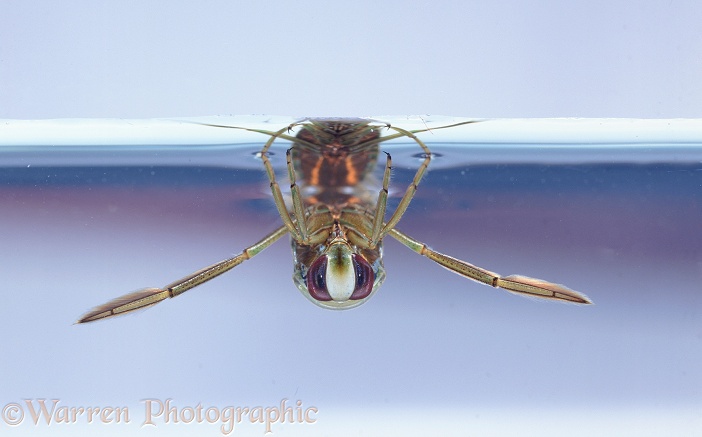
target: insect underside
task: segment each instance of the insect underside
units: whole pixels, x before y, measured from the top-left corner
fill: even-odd
[[[431,150],[415,135],[430,129],[408,130],[367,119],[306,119],[274,132],[233,126],[213,125],[207,126],[255,131],[270,137],[260,153],[276,207],[283,223],[280,227],[237,255],[204,268],[161,288],[146,288],[120,297],[95,308],[82,316],[76,323],[83,323],[115,316],[147,307],[176,296],[224,273],[258,254],[286,234],[290,234],[295,260],[293,280],[302,293],[314,303],[324,308],[343,309],[355,307],[365,302],[378,290],[385,278],[382,256],[382,240],[388,235],[417,253],[460,275],[488,285],[524,295],[582,304],[592,303],[587,297],[562,285],[518,275],[505,277],[436,251],[395,228],[407,209],[432,159]],[[401,137],[411,138],[423,151],[423,160],[395,209],[386,221],[386,212],[392,164],[392,157],[386,153],[381,189],[373,191],[370,187],[371,175],[378,161],[381,142]],[[294,143],[286,154],[286,164],[290,185],[290,207],[286,203],[267,152],[278,138]],[[433,129],[441,129],[474,122],[468,121]],[[297,128],[296,136],[289,134]],[[389,133],[381,136],[382,130]]]

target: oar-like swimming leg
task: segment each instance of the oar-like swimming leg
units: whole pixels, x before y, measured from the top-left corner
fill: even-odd
[[[94,308],[82,316],[76,323],[84,323],[119,315],[154,305],[166,299],[175,297],[230,270],[245,261],[255,256],[286,234],[288,230],[286,226],[282,226],[255,244],[245,249],[239,254],[204,268],[161,288],[144,288],[117,298]]]
[[[524,276],[514,275],[502,277],[498,274],[473,265],[466,262],[432,250],[424,244],[392,228],[388,234],[415,252],[432,260],[444,267],[460,275],[491,286],[504,289],[517,294],[581,304],[589,304],[593,303],[585,295],[570,289],[562,285]]]

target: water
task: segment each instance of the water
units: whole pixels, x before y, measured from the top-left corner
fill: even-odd
[[[176,407],[278,406],[283,398],[317,408],[316,423],[273,424],[272,431],[284,435],[313,435],[339,432],[383,435],[400,430],[405,434],[483,435],[592,435],[606,429],[608,435],[691,435],[702,430],[702,347],[702,233],[702,142],[669,140],[605,143],[594,134],[577,143],[462,142],[422,135],[437,155],[399,229],[441,251],[502,274],[522,274],[561,283],[589,295],[596,305],[586,307],[525,299],[460,278],[387,238],[385,247],[386,283],[367,304],[350,311],[326,311],[309,303],[292,284],[292,257],[288,243],[280,242],[218,279],[138,314],[81,326],[71,323],[88,308],[139,287],[164,285],[199,268],[232,255],[276,228],[280,223],[256,152],[262,143],[246,140],[236,144],[114,146],[8,147],[0,150],[1,263],[5,286],[0,314],[6,356],[1,365],[1,404],[41,398],[59,399],[63,406],[129,406],[132,422],[106,426],[100,423],[33,425],[28,418],[14,429],[50,428],[67,434],[83,428],[122,434],[143,425],[146,399],[171,400]],[[403,141],[387,145],[395,163],[392,186],[394,205],[418,166],[417,147]],[[220,435],[220,423],[182,424],[157,419],[149,426],[156,434],[198,432]],[[238,423],[236,435],[262,435],[264,424]],[[273,162],[283,178],[285,145],[274,148]]]

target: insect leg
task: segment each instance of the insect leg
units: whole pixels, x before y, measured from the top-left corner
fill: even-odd
[[[260,155],[266,171],[274,201],[280,217],[290,233],[293,239],[299,242],[308,242],[308,234],[301,197],[294,181],[294,170],[292,170],[289,153],[287,158],[288,164],[288,171],[291,178],[291,189],[293,192],[293,198],[296,221],[293,220],[288,210],[279,186],[276,180],[275,173],[268,156],[268,151],[277,138],[281,138],[289,141],[298,142],[303,141],[287,134],[296,127],[305,123],[306,119],[291,124],[275,132],[264,130],[232,126],[211,124],[204,124],[202,125],[213,127],[236,129],[244,130],[264,134],[270,137],[261,150]],[[298,192],[296,196],[295,191]]]
[[[425,156],[423,161],[417,170],[411,183],[406,190],[393,214],[376,237],[375,233],[372,240],[372,245],[376,244],[395,227],[400,220],[407,209],[417,190],[418,185],[426,171],[431,160],[432,155],[428,147],[418,138],[412,133],[406,130],[392,126],[388,127],[416,141],[424,151]],[[384,186],[384,189],[388,188]]]
[[[302,218],[303,224],[295,225],[285,203],[283,196],[276,178],[274,170],[267,155],[268,150],[276,139],[286,131],[292,127],[292,125],[274,133],[265,145],[260,153],[269,182],[275,205],[284,224],[293,239],[299,242],[307,241],[300,229],[304,229],[304,233],[306,238],[306,226],[304,226],[304,213]],[[287,163],[292,182],[294,183],[294,173],[290,170],[292,166],[290,159],[290,153],[288,150],[287,157]],[[298,217],[298,222],[300,221],[300,217]]]
[[[374,216],[371,240],[374,248],[381,238],[380,236],[386,210],[390,177],[392,168],[392,159],[389,153],[386,152],[386,164],[383,178],[381,191],[379,193]]]
[[[197,271],[162,288],[146,288],[125,295],[94,308],[82,316],[76,323],[84,323],[115,316],[154,305],[168,298],[175,297],[230,270],[245,261],[255,256],[287,233],[287,228],[283,226],[255,244],[243,250],[239,255],[226,259]]]
[[[292,148],[287,150],[286,155],[287,166],[290,183],[291,192],[294,214],[296,219],[297,231],[300,237],[297,241],[309,244],[308,227],[304,211],[302,199],[299,188],[296,182],[295,170],[292,161],[291,152]]]
[[[442,266],[460,275],[497,288],[502,288],[511,292],[518,294],[555,300],[565,301],[582,304],[591,304],[592,302],[584,295],[559,284],[551,283],[543,280],[517,275],[504,277],[466,262],[432,250],[422,243],[392,228],[388,234],[417,253],[430,259]]]

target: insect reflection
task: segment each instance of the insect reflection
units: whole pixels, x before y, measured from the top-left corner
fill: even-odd
[[[286,234],[290,234],[295,260],[293,279],[296,285],[309,300],[323,308],[346,309],[355,307],[365,302],[379,289],[385,278],[382,256],[382,241],[388,235],[415,252],[458,274],[488,285],[524,295],[583,304],[591,303],[587,297],[564,286],[541,280],[517,275],[503,277],[495,273],[433,250],[422,243],[396,229],[430,163],[432,155],[429,149],[415,134],[430,129],[410,130],[366,119],[306,119],[274,132],[241,127],[214,125],[209,126],[246,130],[268,135],[269,139],[260,152],[275,204],[284,225],[237,255],[204,268],[161,288],[145,288],[115,299],[88,312],[79,319],[78,323],[95,321],[147,307],[176,296],[224,273],[257,255]],[[411,138],[423,151],[423,160],[396,208],[386,221],[386,212],[392,164],[392,157],[385,152],[382,186],[379,190],[371,190],[369,178],[380,157],[380,143],[401,137]],[[294,143],[286,154],[286,164],[290,185],[291,206],[287,206],[267,153],[275,140],[280,138]],[[468,121],[433,129],[441,129],[474,122]]]

